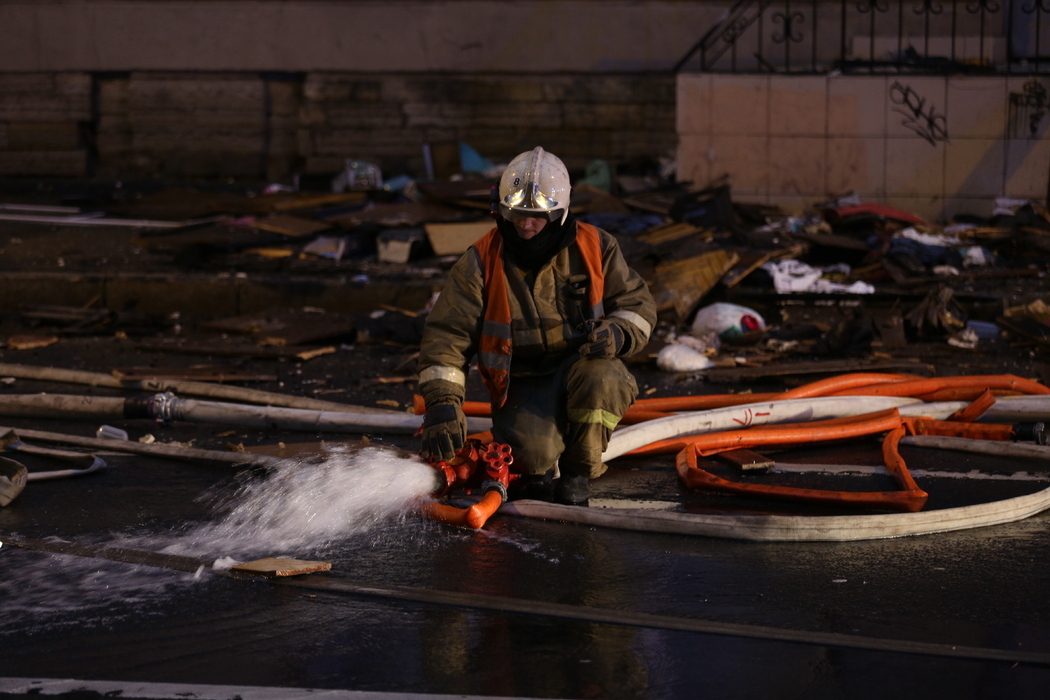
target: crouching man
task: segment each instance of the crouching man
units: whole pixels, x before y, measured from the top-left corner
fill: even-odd
[[[419,360],[419,387],[426,404],[421,450],[426,457],[449,460],[464,443],[467,428],[462,408],[468,364],[476,354],[480,374],[490,393],[493,410],[493,440],[513,447],[514,471],[522,475],[516,497],[549,497],[551,483],[556,502],[586,506],[590,481],[606,471],[600,458],[617,423],[637,396],[636,381],[620,359],[644,349],[656,321],[656,305],[643,279],[626,264],[616,239],[603,230],[576,220],[569,211],[571,186],[567,170],[560,159],[540,148],[518,155],[504,172],[499,187],[499,214],[494,228],[476,243],[454,264],[443,289],[425,324]]]

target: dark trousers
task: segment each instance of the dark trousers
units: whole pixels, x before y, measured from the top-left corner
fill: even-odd
[[[598,477],[607,469],[600,459],[611,433],[638,393],[636,380],[619,359],[582,359],[574,353],[553,374],[540,376],[511,376],[507,403],[493,414],[493,439],[497,442],[511,444],[514,460],[512,471],[523,474],[543,474],[557,465],[562,474]]]

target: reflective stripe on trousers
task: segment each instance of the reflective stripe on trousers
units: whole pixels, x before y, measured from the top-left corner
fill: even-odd
[[[513,470],[518,473],[541,474],[558,465],[562,472],[585,475],[595,478],[606,470],[600,459],[612,430],[637,395],[637,385],[633,376],[619,359],[600,359],[584,360],[573,354],[566,359],[553,374],[536,377],[511,377],[508,401],[493,413],[493,437],[495,441],[510,444],[515,456]]]

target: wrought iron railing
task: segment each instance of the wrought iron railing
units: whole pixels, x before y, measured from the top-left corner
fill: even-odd
[[[797,73],[821,73],[836,69],[845,72],[970,73],[1050,73],[1050,0],[738,0],[678,63],[674,69],[722,72],[763,71]]]

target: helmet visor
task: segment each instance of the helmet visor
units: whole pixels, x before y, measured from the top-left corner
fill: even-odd
[[[521,208],[512,208],[504,203],[500,203],[500,212],[503,218],[513,223],[520,223],[529,218],[540,218],[549,221],[556,221],[562,218],[564,211],[563,209],[544,210],[533,210]]]

